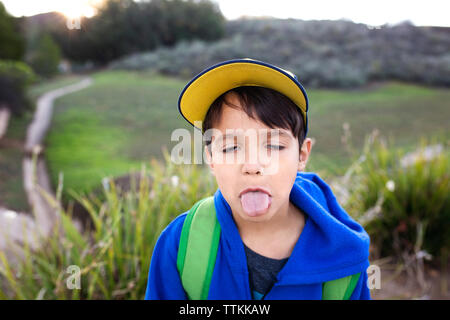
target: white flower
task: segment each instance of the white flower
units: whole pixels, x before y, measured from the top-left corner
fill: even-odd
[[[176,187],[178,186],[179,182],[179,177],[175,175],[171,177],[171,181],[173,186]]]
[[[387,180],[386,187],[387,189],[392,192],[395,190],[395,184],[393,180],[389,180],[388,182]]]

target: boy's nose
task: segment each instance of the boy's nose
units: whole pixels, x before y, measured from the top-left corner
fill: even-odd
[[[243,164],[243,168],[242,169],[244,174],[258,174],[262,175],[263,173],[263,167],[258,163],[248,163],[248,162]]]

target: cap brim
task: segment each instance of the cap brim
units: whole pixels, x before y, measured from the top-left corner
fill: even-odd
[[[294,75],[283,69],[256,60],[236,59],[217,64],[203,71],[191,80],[185,87],[180,95],[178,102],[178,108],[183,117],[193,126],[199,129],[202,128],[194,125],[195,121],[203,121],[207,111],[216,98],[225,92],[231,89],[242,86],[259,86],[273,89],[283,94],[294,102],[301,109],[305,123],[305,130],[307,126],[308,99],[305,91]]]

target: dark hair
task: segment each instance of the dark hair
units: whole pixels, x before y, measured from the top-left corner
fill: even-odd
[[[227,93],[232,92],[236,93],[239,100],[242,106],[242,109],[250,118],[259,120],[272,129],[278,128],[290,130],[294,137],[298,138],[300,149],[305,138],[305,132],[303,116],[297,105],[292,102],[289,98],[275,90],[268,88],[257,86],[243,86],[231,89],[221,95],[213,102],[208,110],[203,122],[202,130],[203,134],[209,129],[213,128],[213,125],[219,121],[222,113],[222,108],[224,103],[231,107],[236,109],[238,107],[228,102],[225,97]],[[209,152],[211,152],[211,140],[209,136],[206,142]]]

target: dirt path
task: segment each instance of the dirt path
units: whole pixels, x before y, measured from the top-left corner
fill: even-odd
[[[58,210],[59,204],[55,203],[49,203],[45,197],[45,193],[49,195],[54,199],[56,198],[51,186],[47,171],[45,162],[42,156],[42,144],[51,122],[54,100],[67,94],[81,90],[92,84],[92,79],[86,78],[77,83],[50,91],[39,97],[35,114],[33,119],[27,130],[27,135],[25,143],[25,156],[23,160],[23,182],[28,201],[32,210],[32,214],[15,212],[6,208],[0,208],[0,251],[4,250],[9,258],[9,262],[13,263],[24,256],[20,246],[27,240],[33,249],[40,245],[36,240],[38,236],[48,237],[55,223],[59,218]],[[33,152],[35,155],[35,166],[33,162]]]
[[[86,78],[79,82],[78,83],[50,91],[39,97],[35,114],[31,124],[28,127],[25,145],[25,149],[31,152],[34,147],[41,144],[50,125],[53,107],[53,102],[55,99],[70,93],[78,91],[87,87],[92,84],[92,79]]]

